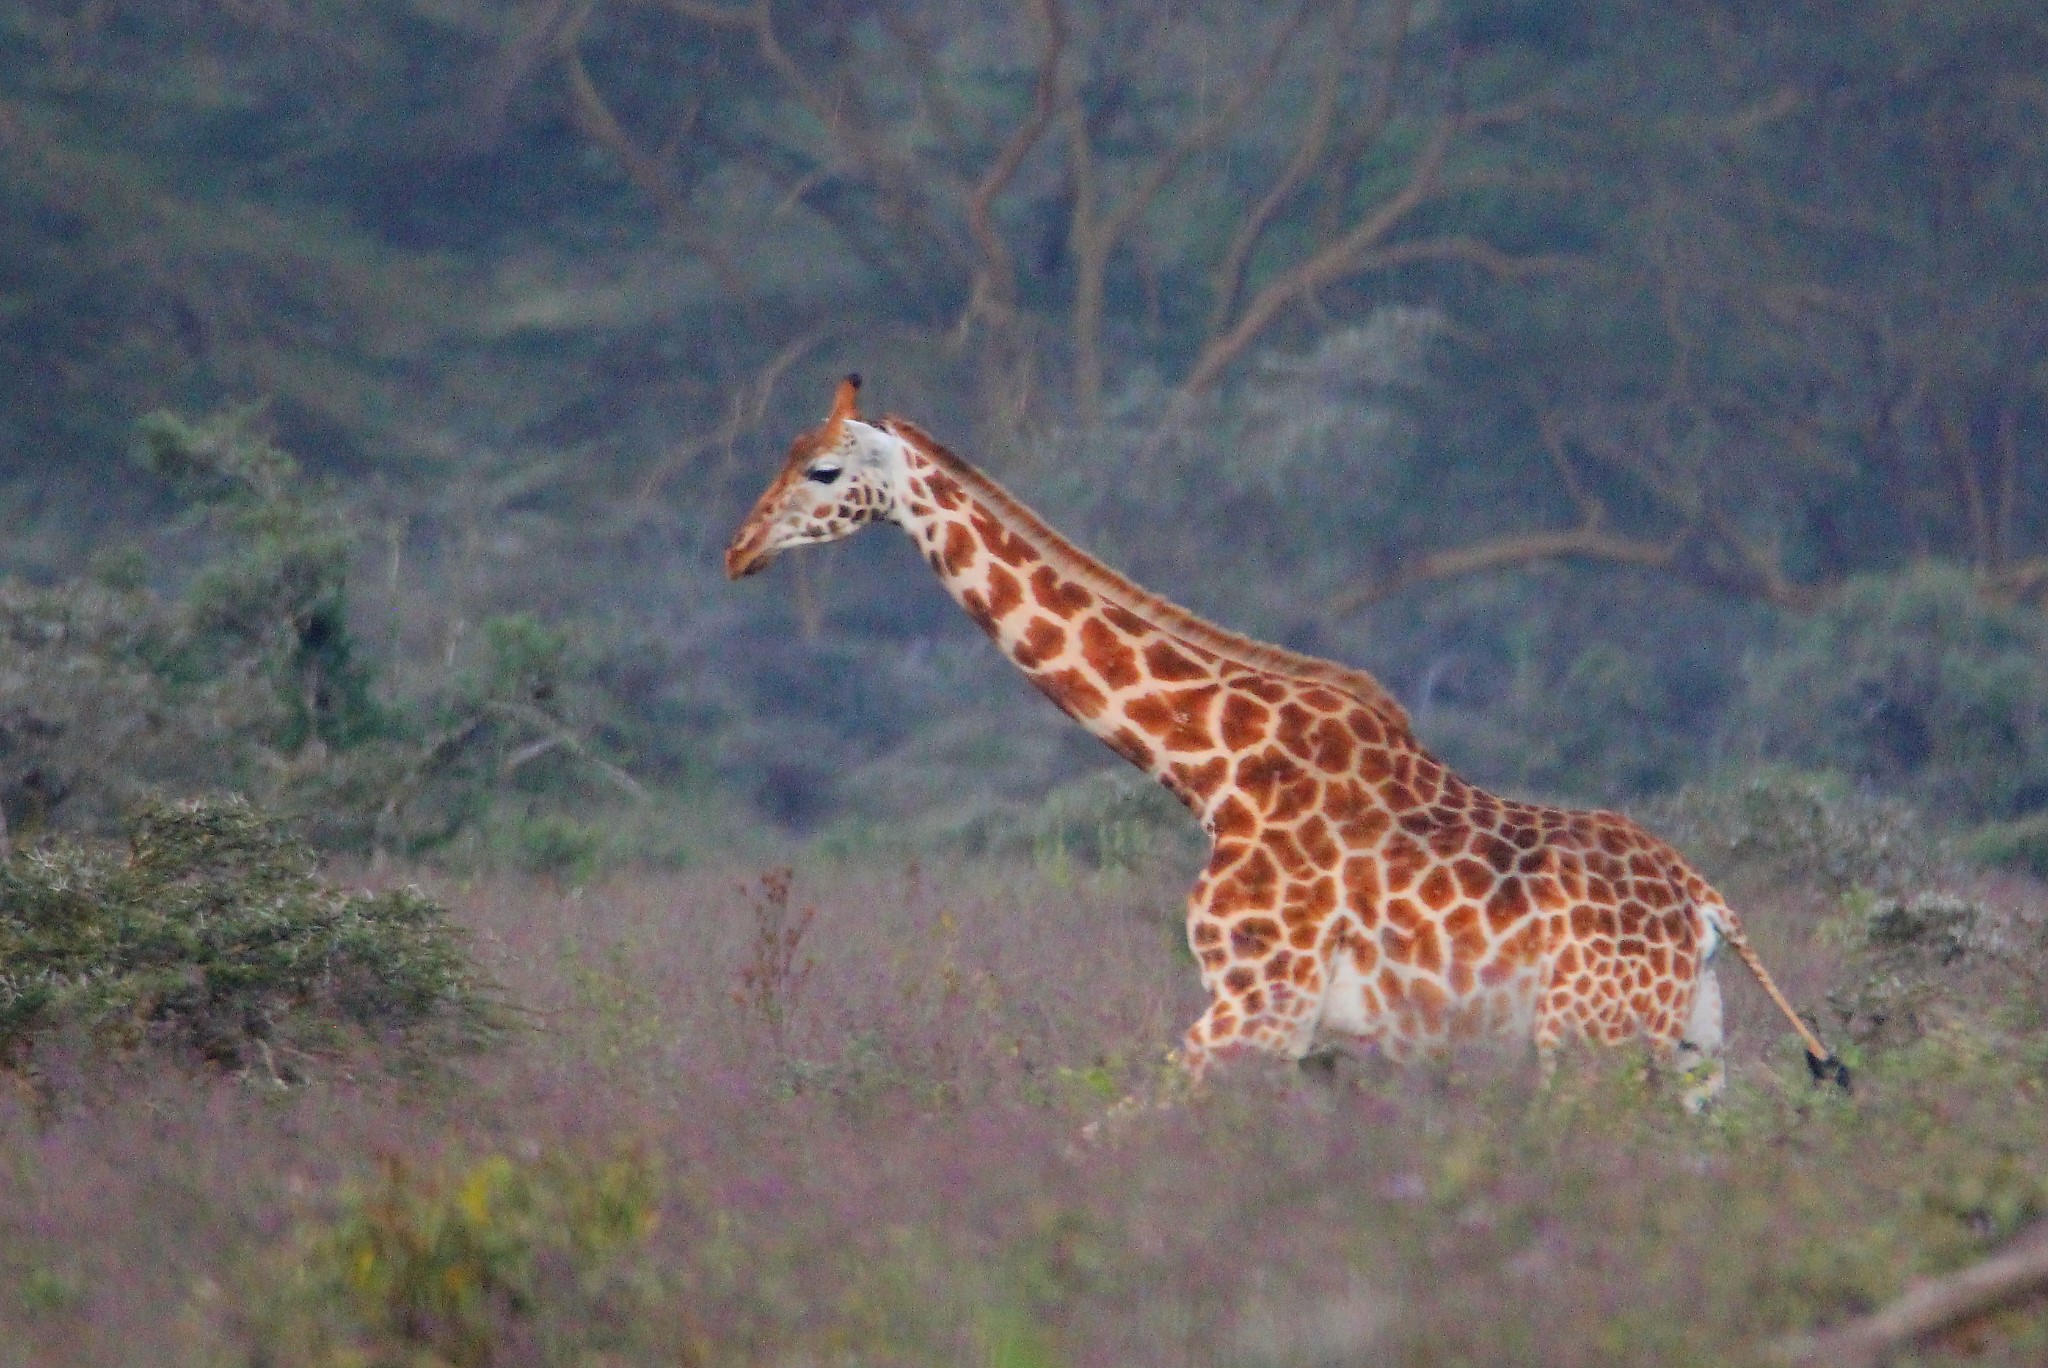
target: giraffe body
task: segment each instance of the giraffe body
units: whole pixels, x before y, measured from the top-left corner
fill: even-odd
[[[1415,740],[1404,710],[1369,674],[1230,633],[1142,589],[1083,554],[987,477],[903,420],[860,421],[850,378],[825,426],[801,439],[726,551],[733,578],[757,571],[784,547],[835,540],[878,520],[903,526],[948,591],[1046,696],[1122,756],[1166,785],[1196,816],[1211,840],[1211,855],[1187,901],[1187,934],[1211,1003],[1186,1034],[1182,1058],[1196,1077],[1219,1055],[1247,1048],[1299,1059],[1319,1041],[1371,1048],[1403,1061],[1468,1037],[1532,1041],[1547,1069],[1558,1046],[1577,1038],[1612,1044],[1639,1038],[1694,1080],[1692,1101],[1720,1087],[1721,1007],[1711,959],[1722,942],[1732,944],[1805,1039],[1816,1072],[1847,1076],[1786,1003],[1747,945],[1738,918],[1673,849],[1619,814],[1562,810],[1500,799],[1460,779]]]

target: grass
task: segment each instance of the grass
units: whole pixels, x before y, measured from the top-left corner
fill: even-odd
[[[742,871],[632,877],[568,892],[510,879],[428,889],[467,930],[482,971],[536,1023],[489,1050],[407,1077],[341,1062],[284,1091],[197,1067],[132,1068],[56,1105],[0,1082],[0,1361],[34,1363],[1197,1365],[1746,1363],[1775,1335],[1874,1307],[1920,1276],[1960,1267],[2048,1210],[2048,996],[2005,952],[2037,928],[2042,889],[2017,879],[1960,889],[1981,909],[1962,936],[1955,917],[1921,918],[1942,935],[1916,956],[1898,905],[1802,892],[1745,904],[1752,935],[1797,1003],[1815,1005],[1860,1065],[1852,1098],[1809,1088],[1796,1049],[1759,993],[1729,971],[1732,1079],[1725,1106],[1696,1122],[1629,1052],[1573,1056],[1546,1092],[1521,1057],[1462,1057],[1412,1071],[1347,1060],[1328,1078],[1278,1066],[1237,1067],[1194,1102],[1136,1116],[1093,1145],[1079,1134],[1127,1090],[1148,1090],[1200,997],[1177,930],[1178,872],[1047,876],[1021,864],[799,869],[784,889]],[[2021,1305],[1905,1361],[2035,1364],[2048,1349],[2048,1314]],[[1940,1007],[1868,1033],[1823,1005],[1887,975]]]

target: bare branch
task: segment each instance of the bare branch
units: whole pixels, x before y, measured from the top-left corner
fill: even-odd
[[[2027,559],[2010,563],[1997,575],[1989,578],[1984,585],[1987,595],[1995,601],[2048,606],[2048,557],[2032,557]]]
[[[935,58],[940,42],[929,32],[917,25],[903,9],[889,5],[878,6],[876,16],[879,26],[895,40],[901,59],[915,76],[920,97],[928,110],[926,125],[954,162],[965,163],[968,157],[969,111],[956,99],[945,74],[938,69]]]
[[[1515,533],[1461,547],[1425,553],[1397,567],[1394,572],[1335,597],[1330,612],[1345,616],[1418,585],[1562,559],[1589,560],[1671,573],[1706,590],[1758,599],[1798,613],[1817,607],[1831,586],[1801,584],[1788,579],[1774,550],[1748,539],[1724,512],[1702,503],[1672,536],[1663,539],[1629,536],[1606,529],[1604,507],[1582,487],[1567,456],[1561,430],[1553,416],[1542,414],[1538,424],[1567,493],[1581,509],[1582,522],[1570,529]]]
[[[1820,1333],[1789,1338],[1774,1345],[1774,1357],[1789,1366],[1828,1365],[1832,1368],[1872,1368],[1888,1355],[1918,1339],[2009,1300],[2048,1287],[2048,1224],[2040,1224],[1998,1253],[1953,1274],[1921,1283],[1885,1308]]]
[[[694,0],[654,0],[659,6],[690,20],[714,26],[747,29],[753,28],[759,20],[759,9],[755,6],[727,6],[715,4],[699,3]]]
[[[987,311],[1001,327],[1011,322],[1016,298],[1016,275],[1013,261],[993,223],[992,206],[1051,123],[1058,110],[1058,71],[1069,33],[1060,0],[1034,0],[1047,33],[1045,47],[1039,64],[1031,112],[1011,135],[967,198],[966,215],[969,231],[982,257],[968,311],[962,321],[962,329],[977,311]]]
[[[1313,0],[1305,0],[1281,26],[1258,64],[1245,75],[1218,109],[1198,122],[1160,156],[1112,210],[1098,215],[1099,187],[1085,119],[1077,99],[1072,102],[1069,142],[1077,189],[1069,239],[1075,256],[1076,286],[1073,313],[1076,403],[1085,417],[1098,411],[1103,382],[1100,337],[1108,258],[1192,157],[1212,147],[1239,120],[1250,103],[1267,89],[1283,56],[1304,23]]]
[[[843,90],[833,99],[820,90],[783,46],[775,28],[770,0],[759,0],[753,8],[752,27],[763,58],[815,118],[835,136],[861,170],[870,186],[906,218],[920,239],[937,244],[951,256],[959,255],[953,236],[915,191],[928,177],[946,182],[964,198],[968,190],[940,167],[920,167],[889,145],[886,139],[859,117],[860,104],[855,91]]]
[[[1932,406],[1934,410],[1933,434],[1967,517],[1974,563],[1981,569],[1995,569],[1991,516],[1975,451],[1955,403],[1936,400]]]
[[[1596,527],[1604,521],[1605,506],[1586,488],[1570,455],[1563,430],[1555,412],[1542,405],[1534,405],[1540,439],[1568,496],[1579,510],[1585,527]]]
[[[554,750],[564,750],[584,763],[619,790],[637,801],[646,802],[650,796],[644,786],[618,766],[598,755],[563,725],[539,710],[525,705],[488,701],[481,706],[485,713],[522,724],[541,734],[542,742],[520,747],[500,768],[500,776],[509,776],[513,771]]]
[[[1336,232],[1354,196],[1360,168],[1368,149],[1379,140],[1392,120],[1411,27],[1413,6],[1410,0],[1398,0],[1391,12],[1384,60],[1370,106],[1330,159],[1336,182],[1325,196],[1326,211],[1321,236],[1328,238]],[[1219,325],[1210,328],[1212,335]]]
[[[748,382],[734,390],[725,419],[712,431],[693,440],[677,444],[641,478],[635,490],[631,506],[642,510],[652,505],[664,484],[706,451],[722,449],[730,462],[738,439],[762,421],[782,376],[829,336],[829,328],[814,329],[783,346]]]
[[[657,209],[665,227],[710,265],[722,288],[737,297],[744,290],[740,273],[729,252],[698,228],[684,189],[676,183],[663,160],[642,151],[629,136],[595,86],[577,47],[584,24],[595,5],[586,1],[557,34],[557,46],[571,92],[571,120],[577,129],[617,160],[628,179]],[[696,123],[702,104],[693,103],[670,142],[680,139]]]
[[[937,247],[954,266],[972,268],[958,235],[929,203],[929,187],[935,183],[963,199],[970,192],[964,181],[941,165],[922,165],[892,145],[865,115],[859,89],[847,83],[825,90],[785,47],[775,25],[771,0],[758,0],[744,7],[687,0],[640,0],[692,21],[710,26],[751,33],[760,56],[793,97],[829,133],[836,149],[859,181],[882,199],[882,218],[899,222],[905,231],[899,235],[904,242]],[[808,189],[823,179],[814,171],[795,177],[801,189]]]
[[[1351,0],[1345,6],[1324,49],[1315,98],[1293,155],[1264,195],[1242,221],[1214,275],[1215,300],[1209,330],[1212,334],[1223,326],[1238,306],[1251,257],[1274,217],[1295,196],[1321,162],[1334,121],[1350,36],[1358,15],[1357,0]],[[1405,32],[1407,14],[1413,0],[1396,0],[1396,34]]]
[[[1442,119],[1417,156],[1405,185],[1349,232],[1257,291],[1233,326],[1209,339],[1180,389],[1183,396],[1193,396],[1207,389],[1285,309],[1318,288],[1356,272],[1359,261],[1409,215],[1432,197],[1459,123],[1455,116]]]
[[[1809,611],[1820,599],[1820,590],[1794,582],[1784,574],[1780,555],[1744,536],[1722,509],[1706,504],[1700,522],[1715,534],[1718,543],[1733,552],[1741,573],[1694,571],[1693,578],[1711,587],[1738,592],[1795,611]]]
[[[2001,571],[2014,550],[2015,525],[2020,484],[2019,471],[2021,460],[2018,436],[2020,404],[2009,392],[2001,406],[1994,438],[1994,451],[1997,471],[1992,537],[1992,560],[1989,568],[1995,573]]]
[[[1408,562],[1390,574],[1334,597],[1327,610],[1338,616],[1348,615],[1422,584],[1567,558],[1587,559],[1647,569],[1665,570],[1677,567],[1683,540],[1657,541],[1617,536],[1592,523],[1570,529],[1515,534],[1462,547],[1427,553]]]

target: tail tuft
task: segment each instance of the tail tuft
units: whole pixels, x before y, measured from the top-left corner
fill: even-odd
[[[1805,1057],[1811,1075],[1816,1084],[1834,1083],[1846,1094],[1853,1092],[1850,1070],[1840,1060],[1831,1054],[1824,1057],[1809,1051]]]

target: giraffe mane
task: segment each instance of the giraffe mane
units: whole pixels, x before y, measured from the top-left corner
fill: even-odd
[[[1405,739],[1413,741],[1411,722],[1405,710],[1375,677],[1364,670],[1263,642],[1219,626],[1140,586],[1083,552],[991,477],[958,456],[909,421],[890,414],[880,426],[909,443],[959,481],[1016,532],[1022,534],[1059,569],[1101,597],[1149,621],[1171,635],[1241,666],[1332,687],[1380,714]]]

